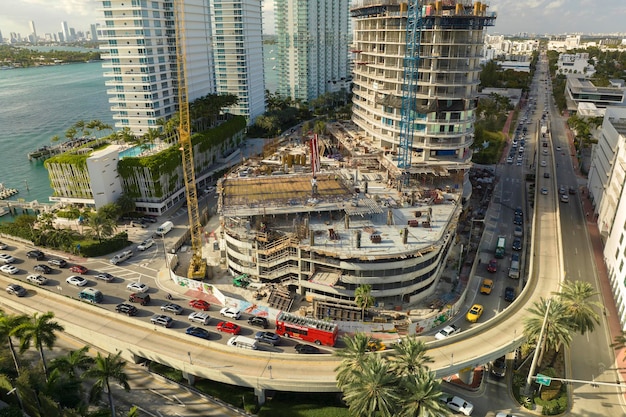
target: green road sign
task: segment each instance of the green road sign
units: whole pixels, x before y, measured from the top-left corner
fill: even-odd
[[[548,386],[551,384],[551,377],[541,374],[537,374],[535,378],[536,382],[541,385]]]

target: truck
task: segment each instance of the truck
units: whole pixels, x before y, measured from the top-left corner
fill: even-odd
[[[545,137],[548,132],[547,126],[546,125],[542,125],[541,127],[541,131],[542,137],[546,138]]]
[[[520,275],[520,265],[519,260],[513,259],[512,258],[508,276],[511,278],[515,279],[519,279]]]
[[[504,236],[499,236],[501,237],[498,237],[497,243],[495,251],[495,258],[501,259],[504,258],[505,252],[506,240]]]

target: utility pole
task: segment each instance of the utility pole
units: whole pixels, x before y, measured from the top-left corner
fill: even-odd
[[[533,377],[536,369],[539,353],[541,347],[545,329],[552,299],[550,298],[547,304],[543,322],[533,357],[528,376],[526,382],[525,390],[524,391],[526,395],[530,395],[530,389],[532,382]]]

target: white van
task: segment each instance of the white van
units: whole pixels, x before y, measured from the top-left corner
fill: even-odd
[[[235,336],[228,339],[227,345],[245,349],[249,349],[256,350],[258,347],[257,341],[251,338],[243,336]]]
[[[170,231],[171,231],[174,226],[174,224],[170,221],[166,221],[161,226],[160,225],[156,231],[156,234],[163,236],[169,232]]]

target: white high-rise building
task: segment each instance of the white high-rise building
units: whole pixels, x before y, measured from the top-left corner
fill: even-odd
[[[283,96],[307,102],[327,93],[349,88],[349,76],[350,72],[348,51],[351,35],[349,28],[349,0],[274,0],[276,20],[277,50],[276,66],[279,80],[278,93]]]
[[[29,24],[31,32],[31,33],[36,41],[37,38],[37,34],[36,31],[35,22],[31,20],[30,22],[29,20]]]
[[[71,40],[70,37],[70,32],[68,24],[66,21],[62,21],[61,26],[62,30],[61,32],[63,35],[63,40],[64,42],[68,42]]]
[[[238,103],[226,110],[232,114],[245,116],[250,124],[254,123],[255,119],[265,112],[265,91],[262,34],[262,15],[261,2],[257,0],[211,0],[216,83],[217,93],[222,94],[232,94],[238,96]]]
[[[106,83],[117,128],[129,127],[135,135],[143,135],[151,128],[156,128],[158,119],[169,119],[177,110],[177,73],[175,28],[173,3],[169,1],[131,2],[123,0],[104,1],[102,9],[104,24],[100,35],[104,74],[109,79]],[[188,97],[190,101],[215,92],[211,39],[211,25],[208,2],[201,0],[185,0],[185,12],[186,58]]]

